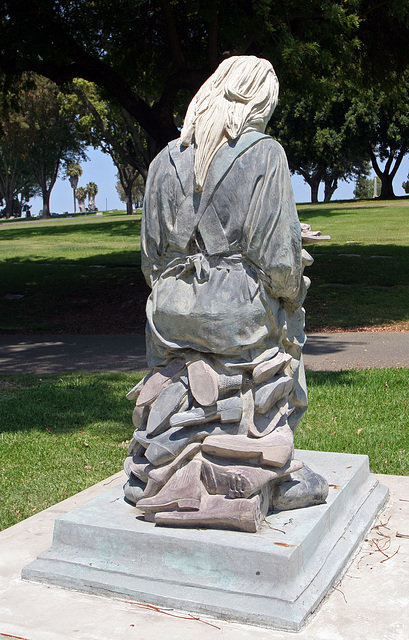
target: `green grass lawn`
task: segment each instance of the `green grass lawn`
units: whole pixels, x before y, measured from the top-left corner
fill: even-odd
[[[0,225],[0,333],[31,332],[114,333],[143,332],[145,323],[144,310],[148,289],[140,270],[140,215],[133,216],[119,215],[98,217],[93,216],[68,219],[54,219],[35,222]],[[18,299],[9,299],[10,294],[24,296]]]
[[[119,333],[144,332],[144,308],[148,289],[140,271],[140,214],[133,216],[119,215],[98,217],[92,216],[14,224],[0,223],[0,332],[26,332]],[[305,304],[308,330],[358,329],[382,326],[409,330],[409,199],[403,198],[391,202],[367,201],[299,206],[300,220],[332,237],[330,242],[314,244],[307,247],[316,260],[306,272],[313,281]],[[9,299],[16,294],[25,297]]]
[[[313,282],[305,303],[308,330],[331,329],[351,329],[370,328],[386,325],[400,329],[409,330],[409,199],[403,198],[392,202],[372,201],[303,205],[299,207],[300,221],[309,223],[314,230],[321,230],[323,234],[331,236],[331,241],[306,247],[315,258],[315,263],[306,272]]]
[[[83,373],[41,377],[32,375],[0,376],[0,529],[5,528],[76,493],[121,470],[127,453],[127,442],[133,434],[132,405],[126,400],[125,395],[142,375],[120,374],[89,374]]]
[[[131,419],[132,405],[124,396],[140,377],[129,374],[72,374],[41,376],[28,375],[0,376],[0,478],[0,529],[5,528],[94,484],[121,469],[133,430]],[[296,447],[301,448],[364,454],[369,456],[371,470],[377,473],[409,475],[409,432],[408,428],[409,369],[388,369],[331,373],[307,373],[310,401],[310,406],[296,434]]]

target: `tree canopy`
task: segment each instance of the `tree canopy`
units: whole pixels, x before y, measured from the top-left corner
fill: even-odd
[[[301,97],[296,93],[289,90],[280,102],[271,127],[273,134],[285,148],[291,172],[302,176],[311,189],[311,202],[317,202],[320,183],[325,182],[325,201],[330,201],[340,179],[350,179],[358,175],[370,149],[368,143],[355,135],[355,123],[350,116],[353,101],[347,92],[353,90],[346,82],[342,87],[338,78],[327,81],[322,80],[320,94]]]
[[[409,0],[297,0],[177,0],[96,0],[92,3],[85,0],[7,0],[1,2],[0,69],[10,78],[25,71],[36,71],[60,85],[79,77],[95,83],[122,106],[148,134],[150,159],[171,139],[177,137],[177,115],[183,112],[190,97],[227,54],[253,54],[270,59],[276,68],[283,88],[296,85],[300,92],[307,90],[315,78],[328,74],[335,65],[342,66],[349,74],[353,69],[366,68],[368,79],[386,81],[391,71],[405,68],[409,61]]]
[[[38,186],[43,198],[43,216],[50,216],[49,205],[50,194],[62,165],[84,156],[84,144],[78,135],[75,119],[71,114],[64,113],[60,108],[58,87],[51,81],[37,74],[25,73],[13,91],[4,97],[9,100],[3,100],[0,138],[1,178],[1,194],[6,203],[6,216],[13,214],[13,202],[19,193],[28,198],[34,194],[33,187]]]

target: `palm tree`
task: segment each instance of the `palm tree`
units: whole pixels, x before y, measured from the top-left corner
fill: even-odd
[[[98,192],[98,188],[95,182],[89,182],[86,186],[86,188],[88,196],[88,205],[89,211],[94,211],[96,210],[95,203],[95,197]]]
[[[81,167],[77,161],[72,161],[66,168],[66,175],[69,179],[72,190],[73,188],[74,208],[74,213],[76,213],[76,192],[78,184],[79,177],[81,176],[83,172]]]
[[[79,208],[81,213],[85,213],[85,202],[87,195],[87,189],[83,187],[80,187],[76,189],[76,195],[78,202]]]

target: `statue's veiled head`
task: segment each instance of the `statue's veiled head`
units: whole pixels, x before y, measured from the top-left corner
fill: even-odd
[[[195,143],[195,172],[196,190],[201,191],[207,175],[211,161],[222,145],[229,140],[234,140],[244,133],[255,130],[263,133],[277,103],[279,87],[278,79],[270,62],[253,56],[233,56],[223,61],[214,73],[201,87],[189,105],[181,133],[181,143],[185,146]]]

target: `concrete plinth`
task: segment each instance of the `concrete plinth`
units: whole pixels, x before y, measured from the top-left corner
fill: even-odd
[[[271,515],[258,533],[254,534],[226,531],[160,528],[141,519],[140,512],[123,501],[121,488],[117,487],[56,520],[52,547],[23,569],[22,576],[25,580],[48,583],[91,593],[108,595],[212,616],[248,624],[292,630],[298,630],[341,574],[371,525],[377,513],[386,500],[388,492],[369,471],[367,456],[297,451],[296,457],[328,479],[330,491],[326,504]]]

